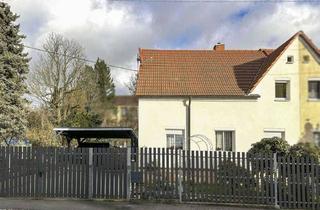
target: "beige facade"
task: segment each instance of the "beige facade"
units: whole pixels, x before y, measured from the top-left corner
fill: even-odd
[[[319,141],[320,133],[320,99],[311,99],[309,95],[309,89],[308,91],[309,82],[314,81],[320,82],[320,60],[312,51],[308,45],[304,40],[300,39],[299,47],[300,57],[301,62],[300,63],[300,86],[301,92],[300,96],[301,118],[300,122],[301,138],[301,142],[308,142]],[[318,138],[317,140],[314,138]]]
[[[297,143],[301,140],[303,133],[301,130],[302,122],[307,119],[315,123],[314,127],[319,126],[319,122],[320,102],[301,102],[306,100],[304,93],[307,93],[306,80],[308,79],[301,72],[309,71],[311,66],[316,73],[310,76],[320,78],[319,72],[319,63],[314,61],[309,64],[302,67],[301,52],[303,41],[297,36],[275,62],[259,82],[257,86],[252,90],[251,95],[259,94],[260,98],[239,98],[195,97],[191,97],[191,106],[190,113],[191,123],[190,127],[191,141],[191,149],[214,150],[221,146],[218,139],[227,136],[233,140],[232,151],[238,151],[245,152],[249,150],[252,144],[259,141],[263,138],[273,136],[279,136],[284,138],[291,144]],[[171,132],[183,131],[184,138],[186,134],[187,125],[186,116],[187,111],[186,106],[187,97],[140,97],[139,102],[139,147],[167,147],[169,143],[168,136]],[[275,89],[276,83],[282,83],[287,85],[287,98],[276,99]],[[292,58],[288,63],[288,57]]]

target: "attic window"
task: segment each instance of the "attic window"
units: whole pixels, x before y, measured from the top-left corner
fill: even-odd
[[[304,55],[303,58],[303,63],[309,63],[310,59],[309,55]]]
[[[292,64],[294,61],[294,56],[290,56],[292,55],[288,56],[287,57],[287,62],[288,64]]]

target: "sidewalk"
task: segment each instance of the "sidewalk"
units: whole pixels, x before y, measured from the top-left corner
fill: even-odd
[[[139,203],[119,202],[93,201],[67,200],[32,200],[14,199],[10,199],[0,198],[0,210],[14,210],[28,210],[90,210],[118,210],[122,209],[127,210],[141,210],[139,209],[148,210],[176,210],[180,209],[187,210],[243,210],[252,210],[265,209],[263,208],[250,208],[242,207],[224,206],[206,205],[184,204],[174,204],[152,203],[148,202],[144,203],[140,202]]]

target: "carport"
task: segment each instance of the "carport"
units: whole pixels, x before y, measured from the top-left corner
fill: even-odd
[[[131,147],[138,147],[138,138],[136,134],[134,132],[132,128],[123,128],[118,127],[114,128],[54,128],[53,130],[59,135],[65,136],[69,147],[72,140],[72,139],[76,139],[78,143],[79,147],[110,147],[110,144],[105,142],[100,142],[97,140],[102,139],[117,139],[121,140],[130,139],[131,145]],[[94,142],[91,142],[90,139],[95,139],[98,141]]]

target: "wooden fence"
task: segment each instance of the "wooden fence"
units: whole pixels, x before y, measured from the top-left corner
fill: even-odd
[[[81,148],[77,149],[59,148],[6,147],[0,147],[0,197],[30,197],[39,198],[43,197],[50,198],[92,198],[115,199],[123,199],[127,198],[127,149],[103,148]]]

